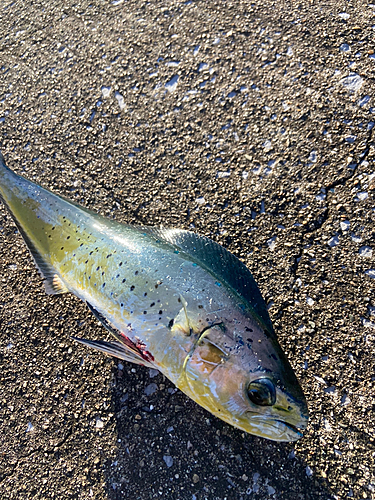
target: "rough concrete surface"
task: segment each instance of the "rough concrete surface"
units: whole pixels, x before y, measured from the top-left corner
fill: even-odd
[[[375,264],[374,260],[375,118],[375,5],[353,1],[210,1],[58,0],[29,2],[0,0],[0,147],[10,168],[36,182],[116,220],[191,229],[215,239],[241,258],[251,269],[266,300],[281,343],[299,377],[309,403],[311,421],[303,439],[293,444],[279,444],[241,433],[213,417],[179,392],[161,375],[142,367],[127,365],[74,344],[70,335],[106,338],[106,334],[84,305],[73,296],[47,296],[21,237],[4,208],[0,206],[0,499],[140,499],[203,500],[375,498],[375,368]]]

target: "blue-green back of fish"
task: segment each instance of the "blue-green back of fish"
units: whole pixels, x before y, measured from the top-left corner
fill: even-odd
[[[186,289],[190,286],[198,267],[213,276],[216,288],[225,287],[240,298],[243,307],[248,308],[269,332],[273,331],[265,303],[250,272],[235,256],[211,240],[188,231],[158,228],[137,227],[112,221],[61,197],[15,174],[0,161],[0,195],[11,213],[35,260],[46,281],[46,290],[52,294],[70,290],[84,299],[88,299],[87,288],[95,288],[112,301],[116,297],[128,306],[132,297],[139,295],[141,283],[147,288],[163,283],[177,281],[179,286],[183,280]],[[183,267],[189,267],[189,279],[181,278]],[[54,280],[56,275],[62,280]]]

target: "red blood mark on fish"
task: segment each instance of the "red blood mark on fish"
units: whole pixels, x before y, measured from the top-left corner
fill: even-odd
[[[154,357],[148,350],[147,352],[146,346],[143,342],[138,339],[137,338],[136,347],[139,351],[140,352],[142,357],[147,361],[154,361]]]
[[[135,341],[132,340],[123,333],[121,332],[122,341],[124,344],[132,350],[138,352],[136,353],[146,361],[150,362],[154,361],[154,356],[148,351],[147,350],[146,346],[140,339],[136,338]]]

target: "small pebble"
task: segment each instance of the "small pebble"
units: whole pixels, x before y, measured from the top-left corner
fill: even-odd
[[[173,464],[173,459],[172,457],[168,455],[165,455],[164,454],[163,459],[165,462],[168,468],[170,468]]]
[[[98,429],[99,429],[103,428],[104,424],[105,423],[101,420],[103,419],[97,418],[96,419],[95,427]]]

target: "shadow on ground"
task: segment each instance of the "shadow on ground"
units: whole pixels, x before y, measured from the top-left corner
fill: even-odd
[[[295,453],[293,443],[276,443],[242,433],[209,414],[179,391],[161,373],[141,367],[124,366],[120,365],[121,370],[116,370],[113,375],[112,399],[116,414],[118,441],[118,449],[115,461],[109,460],[105,465],[108,497],[114,500],[126,498],[162,498],[187,500],[260,499],[272,498],[285,499],[329,499],[333,498],[323,479],[317,479],[312,476],[312,470]]]

